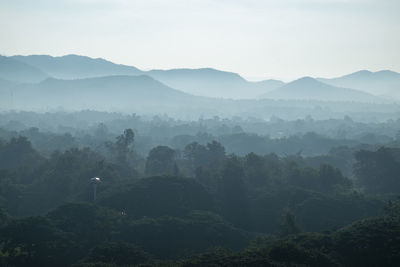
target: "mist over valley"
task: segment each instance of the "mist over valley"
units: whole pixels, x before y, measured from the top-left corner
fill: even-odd
[[[0,1],[0,266],[9,267],[265,267],[355,267],[400,267],[400,15],[400,1],[321,0],[244,1],[182,0],[79,0],[37,1]]]

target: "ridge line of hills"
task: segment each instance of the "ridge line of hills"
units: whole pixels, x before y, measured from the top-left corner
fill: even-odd
[[[39,87],[49,78],[58,80],[71,81],[78,80],[83,81],[90,78],[92,82],[96,79],[106,84],[108,79],[113,81],[118,88],[123,91],[121,85],[129,87],[134,91],[150,92],[151,89],[146,88],[141,84],[134,84],[140,80],[131,79],[129,84],[124,76],[147,76],[160,83],[158,90],[164,85],[163,90],[170,92],[167,88],[195,96],[204,96],[214,98],[249,99],[259,99],[263,98],[289,100],[346,101],[374,103],[385,103],[385,98],[392,100],[400,96],[400,74],[392,71],[386,70],[377,72],[361,71],[333,79],[304,77],[286,84],[277,80],[267,80],[256,82],[248,81],[236,73],[217,70],[212,68],[157,70],[143,71],[135,67],[118,64],[99,58],[94,59],[89,57],[73,55],[68,55],[60,57],[54,57],[46,55],[33,55],[29,56],[14,56],[8,57],[0,56],[0,90],[14,90],[27,91],[21,88],[34,88],[39,91]],[[48,88],[44,90],[51,94]],[[92,91],[86,88],[80,88],[84,90]]]

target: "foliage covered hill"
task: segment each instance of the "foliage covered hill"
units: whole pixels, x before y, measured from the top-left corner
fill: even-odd
[[[214,215],[208,214],[197,214],[184,219],[169,217],[162,217],[158,219],[150,219],[132,220],[117,212],[88,204],[71,204],[63,206],[43,217],[34,217],[13,221],[1,229],[1,247],[0,262],[5,266],[71,266],[108,266],[157,266],[383,266],[398,266],[400,259],[400,226],[398,202],[386,215],[357,222],[336,231],[328,233],[303,233],[279,237],[261,237],[255,240],[251,246],[240,252],[232,252],[222,249],[211,250],[216,246],[227,246],[235,249],[243,247],[248,241],[246,235],[233,228]],[[188,257],[180,260],[162,261],[156,259],[174,258]],[[194,255],[192,254],[207,249],[212,249],[205,254]]]
[[[110,76],[95,78],[72,80],[59,80],[51,78],[37,84],[25,85],[20,85],[13,88],[14,96],[14,102],[16,107],[27,107],[39,109],[45,106],[55,108],[61,106],[69,107],[71,109],[81,109],[85,108],[104,109],[127,109],[133,106],[137,109],[144,108],[148,109],[152,107],[156,108],[161,106],[168,107],[173,107],[181,103],[188,105],[190,101],[194,101],[195,97],[173,89],[166,86],[150,77],[142,75],[143,76]]]
[[[223,250],[219,250],[206,254],[199,255],[173,263],[174,266],[270,266],[363,266],[398,266],[400,262],[400,222],[397,216],[388,215],[380,217],[360,221],[334,232],[322,234],[310,233],[304,233],[296,235],[292,235],[285,238],[272,238],[260,239],[255,242],[245,251],[238,253],[231,253]],[[153,264],[153,266],[169,266],[165,263]]]
[[[145,73],[148,75],[156,79],[173,88],[192,94],[202,96],[239,99],[240,98],[256,98],[260,95],[284,85],[283,82],[276,80],[266,80],[259,82],[250,82],[235,73],[227,72],[209,68],[204,68],[202,69],[183,69],[161,70],[152,70]]]
[[[267,80],[259,82],[250,82],[241,77],[237,74],[208,68],[200,69],[184,69],[160,70],[143,71],[131,66],[116,64],[100,58],[93,58],[75,55],[69,55],[58,57],[54,57],[46,55],[31,55],[29,56],[22,56],[2,57],[1,66],[3,66],[3,70],[0,69],[0,78],[6,79],[19,82],[38,82],[48,77],[52,77],[58,79],[82,79],[114,75],[119,76],[127,76],[148,75],[172,88],[191,94],[203,96],[225,98],[255,98],[264,93],[283,85],[283,82],[276,80]],[[40,72],[44,73],[39,76]]]
[[[101,112],[87,110],[73,113],[62,112],[52,113],[12,112],[0,115],[0,138],[7,140],[20,135],[28,137],[34,148],[44,155],[49,155],[55,150],[64,151],[74,147],[89,147],[96,151],[104,153],[106,148],[104,142],[113,140],[117,136],[126,128],[133,127],[135,134],[135,152],[143,156],[147,155],[152,148],[161,145],[168,146],[179,152],[183,150],[187,144],[194,142],[201,144],[206,144],[215,140],[221,143],[225,148],[227,153],[233,153],[243,156],[251,152],[262,155],[263,154],[275,153],[280,156],[298,154],[304,157],[314,156],[311,166],[318,167],[320,163],[328,163],[341,169],[344,174],[350,175],[354,151],[361,149],[375,149],[383,145],[394,146],[397,139],[396,134],[400,126],[400,121],[388,121],[380,123],[361,123],[347,118],[318,121],[309,118],[292,121],[287,121],[276,119],[269,121],[236,118],[228,119],[222,119],[217,117],[192,121],[174,119],[166,116],[145,117],[134,114],[126,115],[117,113]]]
[[[340,77],[331,79],[318,78],[311,83],[309,77],[306,85],[303,78],[285,85],[282,81],[274,80],[267,80],[256,82],[247,81],[238,74],[209,68],[195,69],[179,69],[143,71],[131,66],[117,64],[103,59],[76,55],[69,55],[58,57],[54,57],[46,55],[32,55],[24,56],[0,57],[0,79],[20,82],[39,82],[49,77],[60,79],[82,79],[106,76],[126,76],[148,75],[172,88],[191,94],[202,96],[221,98],[248,99],[264,98],[339,101],[382,102],[382,99],[374,98],[370,93],[388,98],[399,97],[400,74],[388,70],[376,72],[361,71]]]
[[[0,180],[0,263],[5,266],[121,266],[142,264],[149,266],[296,266],[375,266],[381,262],[393,267],[398,260],[399,202],[384,203],[400,192],[396,178],[400,162],[398,148],[382,148],[375,151],[358,150],[355,157],[356,176],[350,179],[329,164],[322,164],[313,168],[300,165],[298,156],[279,157],[275,154],[261,155],[250,153],[244,156],[227,155],[224,147],[215,140],[204,145],[195,142],[187,144],[181,154],[166,146],[155,146],[145,159],[134,152],[135,135],[133,130],[127,128],[123,133],[105,144],[103,153],[93,151],[89,148],[74,148],[44,156],[37,152],[26,138],[21,137],[2,142],[0,146],[1,167]],[[96,176],[103,178],[97,189],[98,200],[93,204],[93,193],[89,178]],[[370,190],[375,184],[387,184],[378,191]],[[248,246],[251,240],[256,240],[248,249],[238,252]],[[364,252],[368,254],[363,260],[358,260]],[[370,171],[370,165],[375,165],[376,171]],[[385,205],[387,214],[381,215]],[[233,250],[228,252],[215,247]]]
[[[49,74],[51,77],[59,79],[79,79],[115,75],[140,75],[144,73],[135,67],[117,64],[111,62],[100,58],[92,58],[84,56],[73,55],[69,55],[58,57],[54,57],[46,55],[32,55],[28,56],[12,56],[12,58],[35,67]]]
[[[323,83],[314,79],[310,77],[305,77],[300,79],[299,79],[285,85],[268,93],[264,94],[264,98],[283,99],[310,100],[335,101],[365,102],[371,102],[369,103],[380,102],[384,101],[380,99],[363,91],[339,87],[337,87]]]
[[[47,159],[38,157],[36,152],[25,138],[14,139],[0,147],[0,156],[6,157],[7,151],[14,150],[15,157],[3,167],[1,185],[3,204],[12,216],[22,216],[44,214],[49,210],[69,201],[91,201],[89,177],[101,176],[103,181],[99,189],[99,204],[121,211],[134,218],[164,216],[183,216],[193,210],[204,210],[218,213],[237,226],[252,231],[270,233],[276,231],[277,223],[284,209],[289,208],[296,213],[300,226],[307,230],[325,230],[340,227],[355,220],[378,214],[381,205],[380,201],[352,192],[353,185],[349,179],[343,176],[339,170],[324,164],[315,169],[301,166],[289,158],[280,158],[273,154],[262,156],[251,153],[244,157],[226,156],[224,147],[216,141],[205,146],[193,143],[186,146],[183,158],[175,158],[174,154],[165,154],[151,153],[146,160],[132,153],[130,141],[122,141],[129,137],[124,133],[115,142],[108,145],[109,150],[106,157],[87,148],[54,153]],[[153,166],[144,162],[159,162],[156,172],[170,176],[137,179],[144,176],[147,170],[140,169],[140,165]],[[310,214],[320,214],[320,220],[312,220]],[[184,174],[193,178],[175,177]],[[23,163],[17,160],[24,158]],[[14,166],[19,166],[17,172]],[[152,150],[162,149],[157,147]]]
[[[49,75],[44,72],[39,68],[30,65],[9,57],[0,56],[0,79],[17,82],[22,83],[28,83],[32,82],[34,83],[39,82],[49,77]],[[4,84],[4,83],[0,84],[0,90]]]
[[[109,247],[111,242],[124,246],[126,244],[137,245],[158,258],[176,258],[202,252],[217,246],[223,246],[235,249],[242,248],[248,244],[249,237],[242,231],[233,227],[215,214],[197,212],[184,218],[168,217],[161,217],[154,219],[145,218],[137,220],[131,219],[120,212],[88,204],[76,204],[62,206],[43,217],[34,217],[13,221],[1,229],[1,236],[0,241],[2,245],[0,260],[12,266],[69,266],[86,256],[93,257],[91,249],[99,249],[98,246]],[[107,255],[116,259],[117,255]]]
[[[43,71],[53,78],[60,79],[80,79],[97,77],[115,75],[147,75],[171,87],[187,93],[203,96],[229,98],[255,98],[264,93],[283,85],[283,82],[276,80],[267,80],[259,82],[250,82],[241,77],[237,74],[208,68],[198,69],[183,69],[161,70],[142,71],[132,66],[118,64],[99,58],[92,58],[84,56],[74,55],[69,55],[58,57],[54,57],[46,55],[32,55],[28,56],[15,56],[9,57],[9,59]]]
[[[363,70],[340,77],[329,79],[317,79],[323,82],[331,85],[355,89],[364,91],[372,94],[386,97],[391,98],[395,97],[395,98],[399,99],[400,95],[400,74],[396,72],[385,70],[374,72]]]
[[[110,188],[109,192],[104,192],[102,196],[99,200],[99,204],[120,210],[129,216],[134,218],[151,217],[158,217],[166,215],[177,216],[182,216],[193,210],[203,210],[214,211],[213,197],[205,190],[203,186],[193,179],[174,177],[153,177],[140,180],[132,184],[123,184],[116,188]]]

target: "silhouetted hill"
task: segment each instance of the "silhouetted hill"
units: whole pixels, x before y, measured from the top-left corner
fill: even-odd
[[[89,57],[76,55],[69,55],[58,57],[54,57],[46,55],[32,55],[28,56],[13,56],[13,58],[39,68],[53,77],[63,79],[74,79],[115,75],[138,75],[142,74],[142,71],[134,67],[112,63],[112,62],[99,58],[94,59]]]
[[[71,80],[62,80],[50,78],[38,84],[20,85],[13,89],[15,102],[18,106],[42,108],[45,107],[57,107],[61,106],[75,109],[98,108],[96,109],[118,108],[120,109],[145,106],[148,107],[169,106],[173,106],[181,102],[185,103],[189,101],[194,97],[168,87],[148,76],[143,75],[139,76],[110,76],[94,78]]]
[[[285,83],[279,80],[271,79],[267,80],[266,80],[255,82],[252,83],[259,85],[260,86],[261,86],[269,91],[276,89],[285,85]]]
[[[0,79],[1,79],[23,83],[34,82],[38,82],[45,79],[49,76],[41,70],[35,67],[10,57],[0,56]],[[0,83],[0,86],[5,84],[4,83]]]
[[[210,68],[194,69],[180,69],[143,71],[131,66],[121,65],[99,58],[96,59],[84,56],[73,55],[69,55],[58,57],[54,57],[46,55],[32,55],[28,56],[13,56],[9,59],[15,59],[19,61],[30,65],[47,73],[52,77],[59,79],[80,79],[116,75],[140,75],[145,74],[152,77],[168,86],[194,95],[223,98],[256,98],[265,93],[284,85],[283,82],[275,80],[267,80],[259,82],[251,82],[246,80],[236,73],[222,71]]]
[[[260,95],[282,86],[285,83],[275,80],[267,80],[259,82],[249,82],[236,73],[221,71],[210,68],[203,68],[201,69],[183,69],[161,70],[152,70],[146,73],[150,76],[173,88],[195,95],[222,98],[232,98],[236,99],[243,98],[256,98]]]
[[[366,102],[383,102],[379,98],[364,92],[352,89],[337,87],[325,84],[314,79],[310,77],[305,77],[287,84],[264,95],[265,98],[280,99],[312,100],[335,101],[343,101]]]
[[[294,97],[284,100],[273,100],[269,99],[257,100],[235,100],[211,98],[195,96],[173,89],[147,76],[111,76],[73,80],[62,80],[51,78],[37,84],[20,84],[12,87],[12,89],[0,88],[1,101],[0,106],[2,110],[12,109],[19,110],[51,111],[58,110],[72,111],[89,109],[101,111],[110,111],[136,113],[151,115],[160,114],[166,114],[183,119],[196,119],[200,116],[250,116],[268,119],[274,115],[284,119],[302,118],[311,114],[315,119],[332,118],[342,118],[346,113],[355,118],[364,117],[368,114],[374,114],[374,119],[386,116],[398,110],[398,106],[394,104],[389,105],[378,103],[374,105],[365,102],[353,103],[349,105],[345,102],[331,102],[338,99],[337,95],[332,93],[335,97],[326,101],[315,100],[311,101],[304,101],[305,97],[299,100]],[[348,101],[344,94],[340,94]]]
[[[384,70],[376,72],[366,71],[368,70],[363,70],[351,74],[331,79],[318,78],[318,80],[331,85],[336,86],[351,88],[364,91],[373,94],[381,96],[391,97],[395,97],[400,99],[400,73],[395,72],[388,70]]]
[[[147,75],[159,81],[172,88],[194,95],[221,98],[244,99],[269,97],[287,99],[311,99],[326,100],[332,89],[320,84],[308,85],[307,93],[312,93],[309,95],[298,94],[293,92],[288,95],[282,95],[288,88],[283,91],[277,89],[286,85],[282,81],[274,80],[268,80],[257,82],[250,82],[235,73],[217,70],[213,68],[157,70],[143,71],[131,66],[117,64],[100,58],[92,58],[84,56],[70,55],[55,57],[44,55],[0,57],[0,79],[10,80],[20,82],[39,82],[50,76],[59,79],[79,79],[117,75]],[[343,94],[343,88],[350,88],[383,97],[400,99],[400,74],[389,70],[374,72],[363,70],[347,75],[332,79],[318,78],[317,81],[336,87],[342,87],[334,90]],[[329,100],[353,100],[365,102],[371,100],[370,96],[361,96],[354,91],[351,93],[347,90],[346,97],[335,94],[331,96]],[[311,92],[319,86],[318,92]],[[325,92],[323,96],[321,90]]]

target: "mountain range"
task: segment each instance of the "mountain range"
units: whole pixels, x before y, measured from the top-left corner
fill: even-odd
[[[15,59],[11,57],[0,56],[0,79],[11,81],[20,82],[39,82],[49,77],[49,75],[44,72],[40,69],[33,65],[27,64],[22,61]]]
[[[140,75],[144,73],[135,67],[117,64],[108,61],[97,57],[96,59],[83,56],[73,55],[68,55],[60,57],[54,57],[46,55],[31,55],[29,56],[13,56],[9,58],[31,65],[41,70],[49,76],[54,78],[63,79],[79,79],[115,75]]]
[[[232,98],[236,99],[243,98],[254,98],[268,91],[275,89],[284,84],[283,82],[275,80],[268,80],[260,82],[250,82],[235,73],[216,70],[211,68],[191,69],[153,70],[147,71],[143,71],[131,66],[116,64],[100,58],[95,59],[87,57],[74,55],[68,55],[60,57],[54,57],[46,55],[32,55],[28,56],[14,56],[7,58],[32,66],[37,69],[42,71],[46,75],[38,75],[37,80],[44,79],[47,77],[51,77],[59,79],[80,79],[107,76],[116,75],[147,75],[158,80],[168,86],[194,95],[221,98]],[[29,81],[31,79],[19,79],[18,81]],[[30,74],[35,76],[35,73]]]
[[[313,78],[309,77],[304,77],[289,83],[281,87],[263,95],[265,97],[263,98],[280,99],[307,100],[318,100],[343,101],[366,102],[377,102],[377,97],[365,92],[358,90],[347,88],[337,87],[323,83]]]
[[[266,80],[259,82],[251,82],[246,80],[236,73],[222,71],[210,68],[204,68],[200,69],[183,69],[161,70],[152,70],[146,73],[148,75],[164,83],[169,86],[195,95],[204,96],[223,98],[243,99],[244,98],[255,98],[264,93],[278,88],[285,84],[281,81],[275,80]]]
[[[164,106],[164,107],[176,105],[176,103],[189,103],[199,98],[171,88],[148,76],[144,75],[133,76],[125,75],[108,76],[91,78],[67,80],[49,78],[39,83],[33,83],[29,84],[25,83],[12,86],[13,96],[13,100],[19,108],[26,107],[31,107],[37,109],[44,107],[67,107],[71,109],[98,109],[105,110],[116,109],[125,110],[135,108],[135,109]]]
[[[144,71],[132,66],[118,64],[99,58],[95,59],[89,57],[74,55],[55,57],[44,55],[33,55],[29,56],[0,56],[0,95],[10,95],[10,89],[15,96],[40,94],[43,98],[57,95],[55,100],[62,98],[76,103],[89,102],[93,99],[98,99],[100,95],[113,101],[117,101],[113,93],[126,96],[121,103],[133,98],[146,99],[146,103],[153,103],[172,100],[177,101],[193,101],[196,96],[204,101],[203,97],[241,99],[267,99],[334,101],[371,102],[381,103],[385,101],[383,97],[394,99],[400,96],[400,74],[392,71],[383,71],[377,72],[361,71],[333,79],[304,77],[286,84],[277,80],[267,80],[256,82],[248,81],[236,73],[217,70],[213,68],[157,70]]]
[[[366,70],[362,70],[357,72],[340,77],[329,79],[319,78],[318,80],[325,83],[330,85],[355,89],[360,90],[376,95],[390,98],[394,97],[400,99],[400,74],[389,70],[385,70],[373,72]]]

